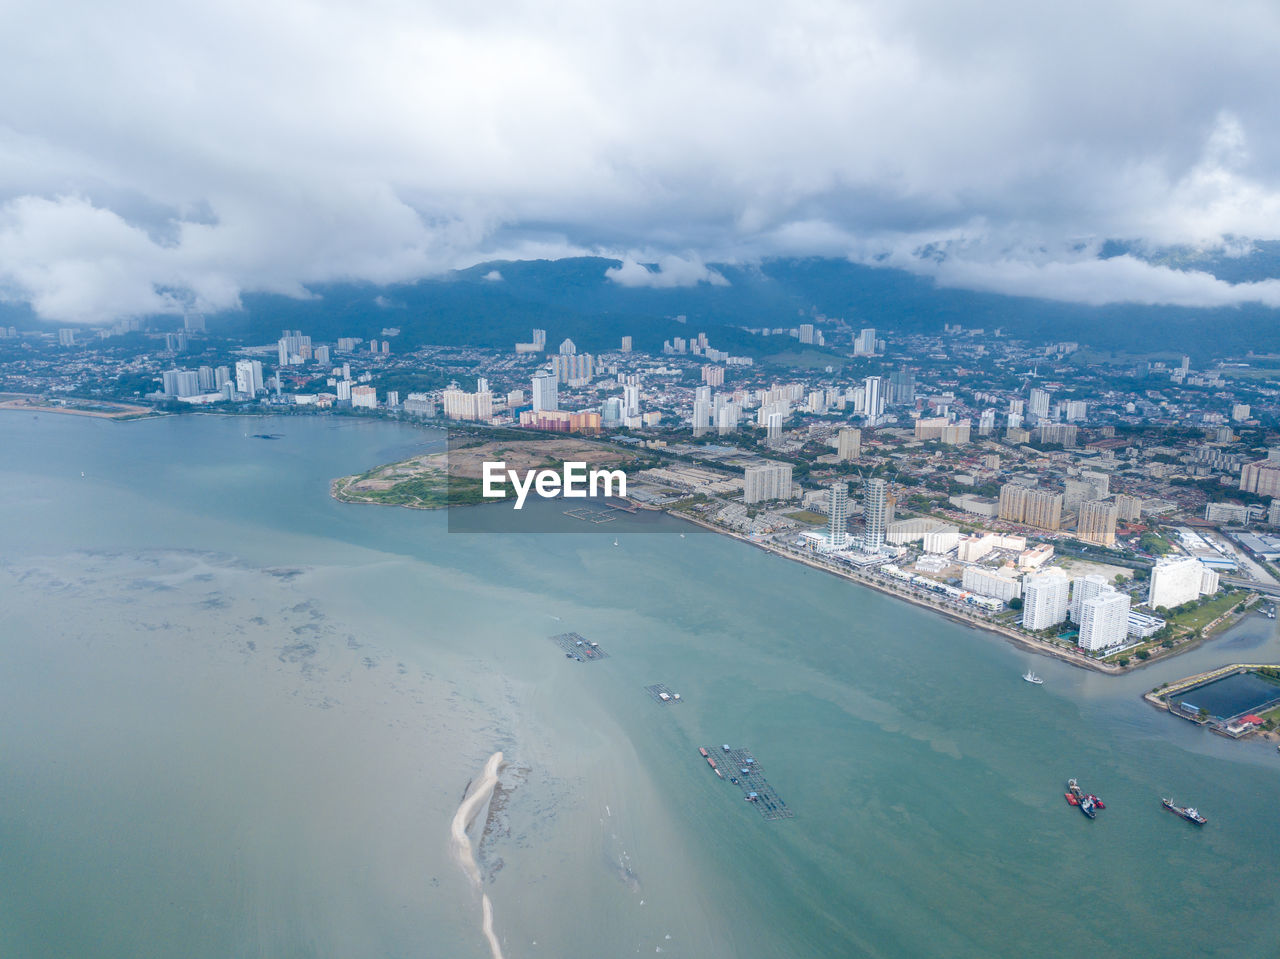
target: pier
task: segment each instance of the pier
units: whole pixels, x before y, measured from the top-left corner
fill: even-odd
[[[670,689],[666,684],[658,683],[643,687],[657,703],[664,705],[673,705],[683,702],[682,698],[678,698],[679,694]],[[664,699],[662,694],[665,694],[668,698]]]
[[[794,818],[794,812],[788,807],[765,777],[763,768],[748,749],[731,748],[727,750],[722,746],[704,746],[708,753],[717,758],[727,781],[736,786],[742,793],[745,800],[755,796],[752,801],[767,822]]]
[[[596,644],[589,641],[579,634],[571,632],[550,637],[569,657],[585,662],[601,660],[609,656]]]

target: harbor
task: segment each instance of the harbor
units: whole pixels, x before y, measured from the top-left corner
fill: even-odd
[[[725,778],[742,792],[744,800],[753,803],[767,822],[794,818],[794,812],[789,808],[766,778],[763,768],[748,749],[736,748],[724,744],[718,747],[700,747],[699,751],[721,778]],[[723,766],[723,773],[711,757],[716,757]]]
[[[582,662],[598,661],[609,657],[599,646],[599,645],[574,632],[570,632],[549,637],[554,643],[562,649],[566,657]]]
[[[1155,688],[1143,696],[1147,702],[1178,717],[1205,727],[1218,734],[1233,739],[1242,739],[1268,728],[1280,714],[1280,668],[1273,664],[1231,664]]]

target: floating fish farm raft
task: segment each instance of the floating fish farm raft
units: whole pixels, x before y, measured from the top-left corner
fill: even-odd
[[[794,818],[794,813],[780,797],[765,777],[763,768],[748,749],[726,748],[722,746],[705,746],[706,751],[719,760],[726,780],[740,789],[745,799],[750,800],[759,810],[765,820],[770,821]]]
[[[656,702],[665,705],[672,705],[684,702],[665,684],[659,683],[643,687]],[[667,698],[663,698],[664,693]]]
[[[616,514],[606,509],[595,509],[587,507],[581,507],[564,511],[563,514],[573,518],[596,524],[601,524],[610,522],[617,518]]]
[[[601,660],[607,658],[607,654],[596,644],[592,643],[579,634],[570,632],[550,637],[565,653],[568,657],[577,659],[584,662]]]

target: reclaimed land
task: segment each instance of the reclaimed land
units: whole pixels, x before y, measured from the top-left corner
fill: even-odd
[[[416,509],[437,509],[452,506],[476,505],[484,502],[482,478],[484,462],[505,462],[506,468],[522,472],[537,468],[558,468],[566,461],[585,462],[589,468],[621,465],[634,459],[635,455],[623,450],[574,438],[489,441],[433,453],[422,454],[397,462],[376,467],[365,472],[335,479],[330,484],[330,494],[340,502],[400,506]]]
[[[739,540],[762,550],[860,584],[935,612],[968,626],[997,634],[1017,646],[1081,667],[1108,674],[1121,674],[1133,668],[1100,662],[1092,659],[1080,652],[1054,645],[1012,628],[991,622],[979,615],[939,604],[887,581],[874,578],[851,567],[841,567],[790,551],[771,543],[754,540],[747,536],[682,512],[673,511],[672,514],[701,527]]]
[[[155,411],[150,407],[93,399],[61,398],[54,400],[32,394],[0,393],[0,409],[53,413],[112,419],[132,419],[155,415]]]

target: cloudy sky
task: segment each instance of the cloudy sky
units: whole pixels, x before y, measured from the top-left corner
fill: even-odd
[[[1280,281],[1235,285],[1122,257],[1100,262],[1095,253],[1105,238],[1206,247],[1280,238],[1280,3],[1125,0],[1056,4],[827,0],[606,3],[581,0],[496,0],[476,5],[419,0],[83,3],[19,0],[6,4],[0,39],[0,298],[28,301],[45,318],[78,323],[151,312],[234,307],[245,290],[305,295],[308,286],[334,280],[404,281],[488,259],[603,253],[625,261],[613,282],[673,286],[723,280],[705,264],[781,254],[825,254],[913,269],[951,285],[1088,302],[1132,301],[1204,306],[1257,300],[1280,307]]]

